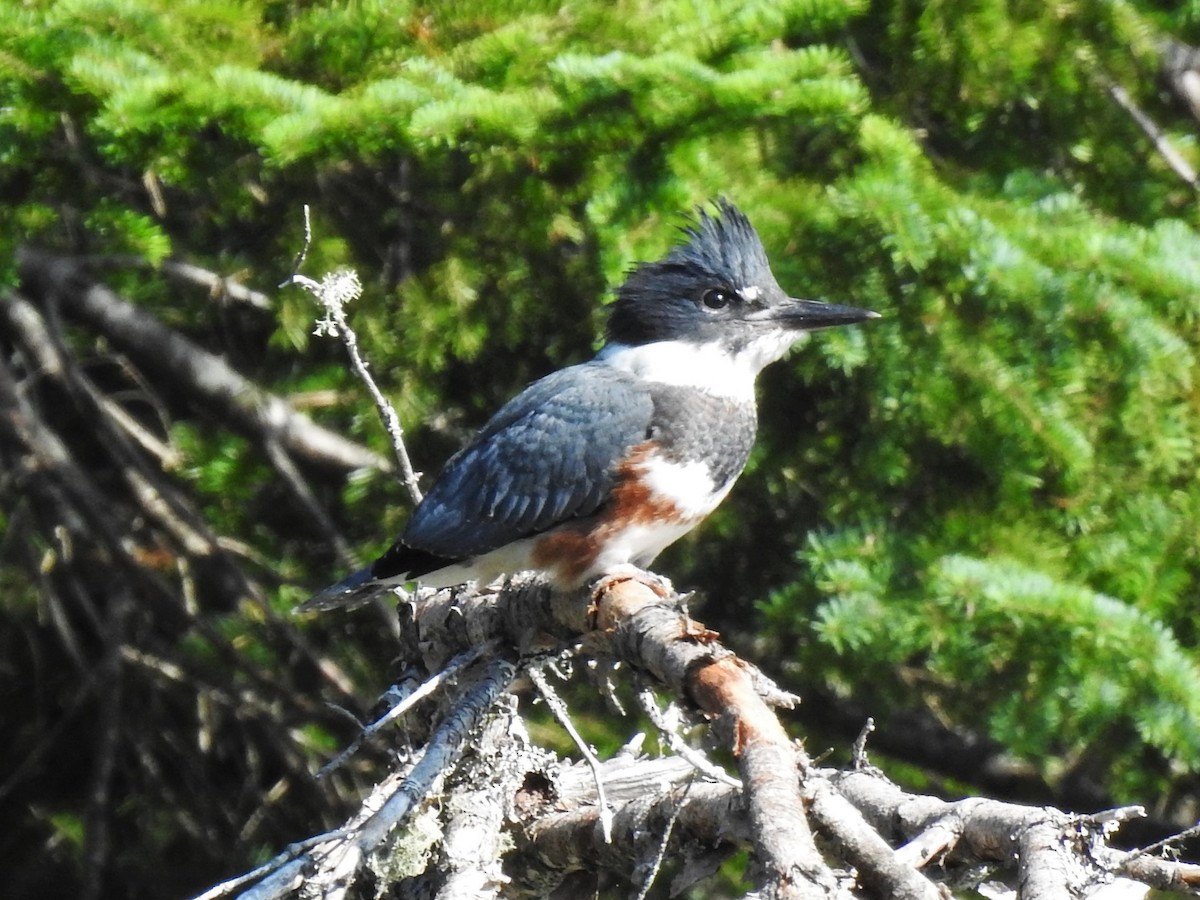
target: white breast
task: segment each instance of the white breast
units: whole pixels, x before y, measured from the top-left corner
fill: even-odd
[[[628,372],[643,381],[698,389],[716,396],[727,397],[742,402],[754,400],[754,382],[757,372],[715,342],[697,345],[678,341],[663,341],[655,343],[635,346],[616,343],[605,345],[596,358],[618,369]]]
[[[652,493],[654,500],[671,503],[685,520],[699,520],[711,513],[724,498],[732,486],[732,482],[719,488],[714,482],[708,465],[702,461],[676,463],[657,456],[650,456],[639,463],[640,480]]]

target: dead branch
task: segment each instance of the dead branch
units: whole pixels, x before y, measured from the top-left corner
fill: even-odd
[[[257,887],[242,896],[263,900],[285,897],[302,885],[326,898],[343,898],[371,854],[380,849],[393,831],[407,819],[436,786],[453,771],[472,733],[479,728],[511,683],[516,671],[515,665],[503,658],[494,658],[483,664],[465,683],[447,714],[437,725],[428,742],[403,773],[395,772],[376,788],[357,814],[342,828],[269,875]],[[219,886],[203,895],[210,898],[224,895]],[[226,884],[238,886],[245,883],[239,878]]]
[[[274,440],[298,456],[319,464],[345,469],[370,468],[387,471],[391,466],[384,458],[299,414],[284,400],[265,391],[233,370],[227,363],[105,287],[93,282],[78,261],[24,248],[17,254],[21,279],[30,296],[42,304],[53,304],[98,331],[135,361],[181,385],[214,416],[263,443]]]
[[[449,798],[438,863],[432,874],[439,883],[436,892],[437,900],[483,900],[506,893],[510,880],[504,865],[506,851],[511,843],[508,827],[512,801],[531,771],[537,771],[547,764],[548,755],[532,746],[520,717],[515,697],[510,696],[501,701],[475,745],[491,752],[469,754],[459,773],[465,779],[466,787]]]
[[[1105,81],[1105,88],[1109,95],[1129,116],[1151,142],[1161,158],[1177,176],[1193,188],[1200,188],[1200,180],[1195,170],[1174,147],[1165,133],[1150,116],[1139,106],[1122,86],[1110,81]]]
[[[112,254],[81,257],[79,261],[93,270],[114,269],[135,269],[156,271],[170,279],[181,283],[194,285],[206,289],[210,297],[217,300],[231,300],[264,312],[274,312],[272,301],[266,294],[248,287],[231,277],[222,275],[192,263],[173,259],[164,259],[156,264],[144,256]]]
[[[976,862],[1005,865],[1017,862],[1018,895],[1023,898],[1079,896],[1086,888],[1120,875],[1168,890],[1193,889],[1200,868],[1189,864],[1172,863],[1140,853],[1127,855],[1106,846],[1107,823],[1096,824],[1095,817],[1071,815],[1049,807],[1032,807],[981,798],[970,798],[955,802],[906,793],[876,771],[861,770],[850,772],[825,771],[824,775],[882,836],[894,843],[907,842],[897,855],[925,866],[937,859],[945,867],[952,859],[961,865]],[[1114,817],[1114,823],[1130,817],[1126,815]]]
[[[55,381],[92,425],[101,444],[111,456],[113,467],[125,481],[129,493],[149,520],[157,524],[184,553],[202,559],[211,567],[221,567],[223,581],[247,595],[254,592],[238,566],[227,563],[217,540],[189,499],[164,477],[158,468],[148,464],[143,455],[152,438],[126,416],[113,414],[117,408],[62,351],[62,344],[33,305],[18,295],[9,295],[0,304],[0,318],[6,321],[21,347],[38,365],[40,374]]]
[[[1165,859],[1147,855],[1134,855],[1129,858],[1122,860],[1115,865],[1115,871],[1135,881],[1163,891],[1195,894],[1200,894],[1200,865]]]
[[[727,785],[691,781],[695,773],[687,762],[676,758],[655,759],[619,757],[604,762],[600,770],[613,802],[612,841],[606,840],[593,779],[574,766],[561,771],[546,788],[542,807],[526,812],[519,856],[509,861],[508,869],[518,879],[514,896],[539,897],[575,872],[611,871],[634,884],[643,882],[659,853],[670,823],[668,853],[681,867],[672,884],[672,894],[711,873],[732,852],[749,841],[752,831],[740,793]]]
[[[704,777],[740,790],[743,786],[741,780],[731,776],[723,769],[710,762],[702,752],[686,744],[677,729],[677,715],[672,715],[677,709],[672,703],[667,712],[659,709],[652,690],[645,688],[638,692],[639,702],[644,712],[658,731],[672,753],[686,760]]]
[[[839,857],[851,864],[857,873],[858,882],[878,895],[900,900],[939,900],[941,893],[934,884],[921,874],[913,863],[900,855],[827,780],[808,778],[806,784],[809,812],[815,830],[833,843]]]
[[[390,690],[387,696],[394,701],[385,713],[363,727],[352,743],[317,772],[316,777],[323,778],[340,768],[359,748],[366,741],[381,731],[384,727],[405,715],[420,702],[433,694],[455,678],[485,654],[493,655],[499,648],[497,642],[493,641],[477,647],[468,649],[452,660],[442,669],[411,690]]]
[[[540,666],[529,667],[527,674],[556,720],[569,735],[593,774],[603,836],[606,842],[611,842],[612,838],[611,812],[600,771],[601,765],[594,752],[579,733],[571,720],[566,705],[549,684]]]
[[[491,641],[535,656],[581,635],[588,655],[610,656],[651,677],[707,714],[736,758],[744,787],[698,779],[694,764],[680,757],[651,760],[625,753],[591,767],[557,767],[511,735],[512,725],[489,729],[508,736],[463,744],[462,720],[487,721],[482,705],[461,702],[475,693],[481,674],[462,676],[467,685],[433,721],[433,745],[454,750],[421,757],[423,790],[450,780],[458,787],[442,800],[441,834],[474,848],[462,835],[475,834],[493,848],[506,830],[518,843],[506,856],[503,877],[484,851],[461,860],[435,837],[437,863],[402,877],[405,897],[421,883],[435,896],[452,897],[472,884],[485,896],[541,897],[565,890],[580,873],[608,872],[643,886],[666,853],[676,867],[673,890],[705,875],[735,846],[751,847],[757,866],[760,896],[849,896],[858,888],[874,896],[931,900],[944,894],[930,876],[983,872],[982,865],[1009,874],[1023,898],[1070,896],[1121,874],[1178,890],[1195,882],[1197,868],[1112,850],[1106,843],[1109,827],[1130,817],[1116,814],[1109,823],[1047,809],[972,798],[955,803],[905,792],[865,764],[850,772],[815,769],[787,736],[763,696],[792,700],[718,643],[715,635],[689,617],[681,599],[653,576],[604,578],[587,593],[553,594],[538,578],[515,578],[502,590],[449,590],[412,595],[403,603],[405,656],[435,672],[469,648]],[[336,855],[325,849],[308,854],[325,890],[351,882],[391,831],[408,829],[421,794],[396,788],[417,778],[415,765],[382,785],[340,835]],[[309,891],[317,884],[302,865],[291,865],[252,895],[277,898],[302,885]],[[613,809],[611,840],[606,837],[597,776]],[[450,742],[438,737],[449,727],[456,736]]]
[[[207,289],[211,296],[218,298],[226,297],[264,311],[273,311],[273,306],[269,297],[262,293],[247,287],[228,277],[223,276],[193,264],[177,260],[163,260],[158,267],[164,274],[173,279],[198,285]]]
[[[369,370],[369,365],[360,352],[357,335],[349,325],[344,306],[361,295],[361,286],[357,274],[351,271],[336,272],[319,282],[300,274],[299,270],[305,261],[312,237],[310,208],[306,203],[303,208],[304,220],[304,238],[302,247],[297,256],[290,276],[280,287],[295,283],[308,291],[321,303],[326,316],[319,322],[315,333],[340,337],[350,359],[352,368],[369,392],[389,436],[400,476],[414,506],[420,503],[422,496],[414,469],[403,438],[403,430],[395,409],[379,388]]]
[[[737,760],[749,807],[759,864],[764,869],[763,897],[828,896],[837,891],[837,880],[816,848],[803,808],[796,749],[755,684],[766,678],[717,643],[715,634],[664,602],[665,597],[641,581],[625,577],[603,580],[596,590],[596,629],[608,636],[613,654],[651,673],[678,695],[688,697],[719,723]]]
[[[26,488],[39,498],[42,511],[51,511],[51,518],[57,521],[64,537],[68,532],[81,535],[93,534],[99,537],[105,550],[114,558],[126,561],[132,568],[138,568],[138,554],[150,550],[120,541],[123,530],[117,527],[109,512],[109,502],[77,463],[68,447],[28,401],[18,386],[18,379],[5,362],[0,359],[0,427],[10,445],[19,449],[20,455],[16,474]]]
[[[1160,56],[1160,76],[1175,96],[1189,111],[1195,120],[1200,121],[1200,49],[1172,39],[1161,40],[1158,48]]]

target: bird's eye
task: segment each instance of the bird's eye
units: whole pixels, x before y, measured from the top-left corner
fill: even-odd
[[[725,308],[733,302],[733,298],[729,292],[722,289],[714,288],[705,291],[701,297],[701,301],[705,307],[711,310],[720,310]]]

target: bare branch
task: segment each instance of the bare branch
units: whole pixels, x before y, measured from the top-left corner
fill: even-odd
[[[868,717],[863,727],[851,748],[851,756],[852,764],[855,769],[862,769],[869,765],[866,749],[868,737],[875,729],[874,718]]]
[[[690,746],[685,742],[675,726],[658,706],[653,692],[647,688],[639,692],[639,702],[647,716],[662,735],[671,751],[689,762],[701,775],[740,790],[743,786],[740,780],[729,775],[725,770],[713,763],[700,751]]]
[[[292,275],[280,285],[296,284],[308,290],[321,303],[326,317],[319,322],[315,333],[340,336],[350,358],[353,369],[370,393],[389,436],[402,481],[414,505],[419,504],[422,498],[417,475],[414,470],[403,437],[403,429],[394,408],[376,384],[359,349],[357,335],[349,325],[345,313],[345,305],[361,295],[361,286],[355,273],[347,271],[330,274],[319,283],[299,273],[311,244],[312,233],[309,205],[303,206],[304,218],[304,242],[294,264]]]
[[[822,897],[837,891],[837,880],[816,848],[803,810],[796,748],[756,688],[753,668],[720,646],[712,632],[674,610],[650,586],[628,577],[603,579],[593,592],[597,600],[596,628],[609,635],[614,650],[624,659],[635,659],[682,696],[688,696],[723,725],[737,760],[748,801],[759,865],[764,869],[763,895],[767,897]]]
[[[445,877],[436,894],[437,900],[486,900],[500,895],[510,880],[505,872],[504,857],[513,840],[508,832],[513,799],[532,771],[545,764],[547,754],[533,747],[519,715],[516,697],[510,695],[501,699],[500,709],[487,723],[475,744],[480,749],[455,776],[464,780],[464,787],[446,802],[447,811],[439,862],[429,874],[434,881]]]
[[[654,676],[677,696],[687,697],[710,716],[736,756],[745,788],[697,780],[694,764],[679,757],[650,760],[625,752],[592,768],[584,763],[558,768],[536,754],[513,763],[509,747],[491,736],[466,743],[467,722],[483,721],[485,707],[504,693],[484,684],[494,671],[477,662],[462,677],[466,685],[416,763],[382,783],[339,839],[315,850],[309,857],[311,879],[296,866],[273,878],[256,896],[277,898],[303,882],[305,890],[341,890],[394,826],[411,815],[427,791],[448,780],[457,786],[440,804],[444,829],[453,826],[462,845],[472,849],[471,835],[499,842],[494,815],[500,803],[511,809],[519,846],[505,855],[506,873],[518,873],[518,883],[502,885],[504,896],[539,897],[570,890],[572,873],[607,868],[640,887],[652,876],[664,853],[680,866],[671,889],[680,890],[708,873],[736,845],[751,847],[759,868],[759,896],[835,897],[860,887],[873,896],[930,899],[943,895],[928,878],[937,872],[998,870],[1030,897],[1066,896],[1119,875],[1180,891],[1200,879],[1200,868],[1109,849],[1105,839],[1113,826],[1139,814],[1135,807],[1087,817],[975,798],[954,802],[906,793],[867,765],[849,772],[815,769],[787,737],[760,692],[751,667],[720,646],[712,633],[688,617],[679,598],[649,576],[602,579],[593,589],[575,594],[552,593],[537,577],[521,576],[501,590],[447,590],[417,594],[406,602],[405,650],[433,670],[489,640],[534,656],[582,635],[585,653],[615,656],[631,668]],[[501,888],[495,858],[465,860],[452,882],[493,897]],[[414,877],[439,897],[455,896],[446,875],[450,850],[441,846],[443,862]],[[603,805],[612,804],[611,842],[605,835]],[[817,864],[791,843],[808,840]],[[948,867],[921,873],[932,862]]]
[[[227,896],[245,885],[252,884],[268,875],[272,875],[282,881],[291,881],[293,877],[292,868],[300,869],[308,862],[302,858],[308,850],[344,836],[343,832],[335,831],[306,839],[290,845],[282,852],[261,866],[219,884],[196,896],[192,900],[215,900]],[[242,897],[249,897],[251,892],[246,892]],[[260,890],[266,881],[259,885]]]
[[[577,765],[564,770],[553,781],[543,807],[527,809],[523,818],[525,844],[511,870],[518,873],[527,896],[547,896],[551,888],[574,872],[605,868],[643,886],[654,872],[664,843],[672,857],[683,863],[682,880],[707,874],[737,846],[749,839],[751,828],[740,793],[726,785],[695,781],[695,769],[679,758],[648,759],[619,756],[601,763],[601,773],[614,805],[612,841],[605,840],[592,775]]]
[[[1089,818],[1071,816],[1051,808],[1031,807],[980,798],[949,802],[932,797],[907,794],[877,772],[861,771],[824,773],[838,789],[884,837],[909,838],[922,845],[920,850],[902,850],[900,855],[912,861],[922,857],[927,860],[952,851],[961,859],[1007,864],[1016,860],[1018,891],[1022,899],[1073,896],[1089,885],[1101,882],[1119,870],[1128,873],[1127,860],[1113,860],[1097,853],[1096,845],[1103,837],[1081,826]]]
[[[1141,883],[1162,891],[1185,892],[1194,895],[1200,891],[1200,865],[1158,858],[1151,856],[1139,855],[1119,863],[1116,868],[1118,872]]]
[[[214,297],[227,297],[264,311],[273,311],[273,305],[269,297],[265,294],[247,287],[229,277],[223,276],[193,264],[176,260],[164,260],[159,265],[159,269],[165,274],[175,279],[195,284],[207,288]]]
[[[447,714],[439,723],[415,761],[404,774],[397,772],[376,787],[357,813],[343,828],[319,841],[297,859],[278,858],[283,868],[270,874],[252,891],[244,895],[264,899],[285,897],[301,885],[326,897],[342,897],[369,855],[381,847],[392,831],[409,816],[440,780],[450,773],[466,747],[468,739],[490,713],[499,697],[508,689],[517,670],[513,663],[503,658],[494,658],[471,677]]]
[[[674,831],[675,826],[689,801],[689,793],[694,781],[688,781],[685,785],[683,794],[673,809],[664,829],[658,848],[635,900],[645,900],[658,876]],[[611,840],[611,836],[606,834],[606,839]]]
[[[920,874],[910,861],[895,851],[851,804],[825,779],[809,779],[805,787],[814,828],[833,842],[839,856],[855,867],[858,882],[878,895],[900,900],[939,900],[941,894],[932,882]]]
[[[1151,141],[1158,153],[1171,169],[1177,175],[1191,187],[1200,189],[1200,181],[1195,170],[1172,145],[1165,134],[1147,113],[1139,107],[1123,87],[1108,80],[1105,84],[1107,92],[1118,105],[1129,114],[1135,123]]]
[[[351,568],[357,566],[357,557],[327,512],[317,499],[303,475],[284,446],[278,441],[269,437],[265,442],[263,448],[269,460],[287,485],[292,494],[299,502],[313,523],[318,527],[344,564]]]
[[[22,279],[36,299],[61,304],[63,309],[99,331],[141,365],[151,368],[184,386],[197,401],[207,406],[213,415],[261,441],[274,438],[296,455],[317,463],[345,469],[370,468],[388,471],[387,461],[358,444],[320,426],[275,395],[269,394],[236,372],[220,357],[204,350],[145,311],[124,300],[110,290],[87,279],[85,271],[76,261],[23,248],[17,256]]]
[[[316,778],[323,778],[339,768],[369,739],[390,723],[396,721],[423,700],[432,695],[449,681],[454,679],[483,655],[494,653],[498,648],[498,642],[490,641],[477,647],[468,649],[451,661],[440,671],[426,680],[413,691],[408,692],[383,715],[364,727],[352,743],[317,772]]]
[[[605,841],[611,842],[612,837],[612,814],[605,792],[600,762],[574,726],[565,705],[551,687],[545,677],[541,667],[534,665],[528,669],[527,674],[555,718],[571,738],[592,771],[595,782],[601,825]]]
[[[18,295],[8,295],[0,304],[0,313],[31,358],[37,362],[41,373],[59,385],[89,420],[114,468],[125,483],[129,496],[148,518],[159,526],[185,554],[209,560],[221,568],[226,584],[237,586],[244,595],[253,595],[256,589],[242,574],[240,568],[224,559],[216,537],[182,492],[154,466],[148,465],[142,454],[148,437],[140,427],[130,429],[131,416],[113,417],[110,413],[119,406],[109,401],[62,350],[62,344],[33,305]]]
[[[197,265],[179,260],[165,259],[157,264],[142,256],[113,254],[115,255],[90,255],[79,258],[79,262],[95,269],[133,268],[157,271],[176,281],[205,288],[214,299],[227,298],[265,312],[273,312],[274,308],[270,298],[266,294],[243,285],[232,277],[221,275]]]

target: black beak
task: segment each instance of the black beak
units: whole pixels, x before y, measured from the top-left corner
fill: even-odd
[[[881,317],[878,313],[860,308],[806,299],[787,298],[778,304],[767,308],[760,313],[761,319],[773,322],[798,331],[810,331],[845,325],[855,324],[863,321]]]

